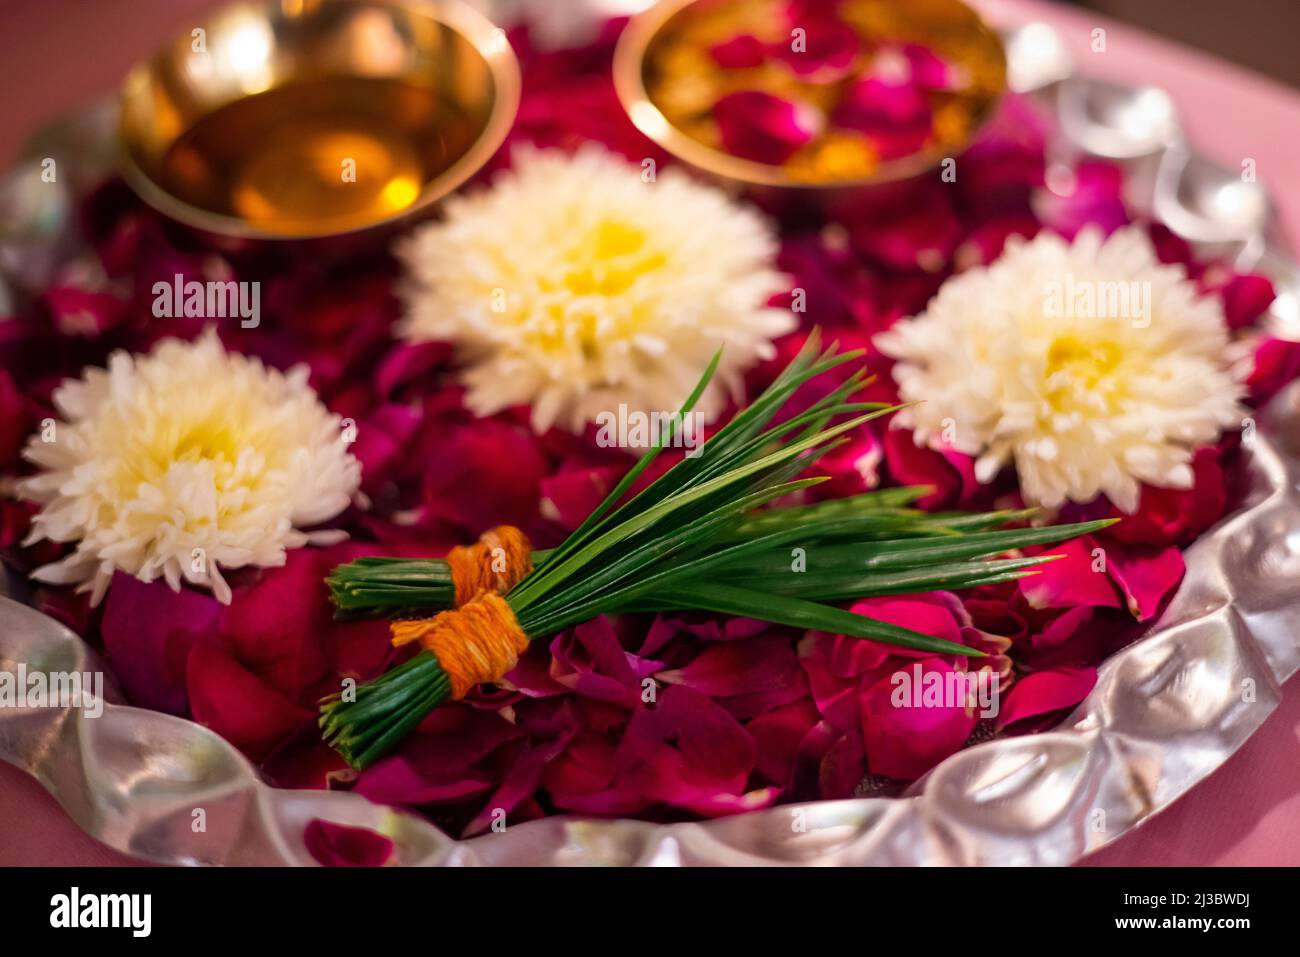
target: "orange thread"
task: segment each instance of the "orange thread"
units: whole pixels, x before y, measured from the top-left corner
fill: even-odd
[[[527,648],[528,640],[509,605],[497,592],[485,591],[462,607],[442,612],[432,618],[392,622],[392,644],[399,647],[417,641],[424,649],[434,654],[451,681],[453,698],[459,699],[478,683],[495,682],[515,667],[519,655]]]
[[[464,606],[484,592],[506,593],[532,570],[531,545],[526,535],[515,527],[507,525],[496,527],[481,535],[477,543],[470,546],[458,546],[452,549],[446,559],[449,566],[455,590],[455,602],[458,607]]]
[[[454,547],[446,557],[454,586],[456,608],[430,618],[392,622],[392,644],[399,647],[415,641],[435,655],[451,681],[453,698],[460,699],[476,684],[496,681],[512,669],[529,642],[508,604],[502,597],[532,570],[530,542],[525,534],[513,526],[499,526],[484,533],[474,545]]]

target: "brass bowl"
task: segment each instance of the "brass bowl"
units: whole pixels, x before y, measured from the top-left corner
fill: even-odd
[[[132,70],[121,91],[120,141],[123,177],[146,202],[175,220],[215,234],[262,239],[290,239],[337,235],[395,222],[427,209],[479,170],[505,139],[516,114],[520,93],[519,65],[502,31],[460,0],[276,0],[230,5]]]
[[[614,79],[619,99],[635,126],[669,153],[700,170],[726,182],[738,184],[760,197],[790,198],[800,194],[864,195],[876,188],[907,182],[938,167],[944,157],[925,151],[878,163],[870,175],[853,178],[813,180],[793,176],[787,169],[735,156],[699,140],[673,124],[649,95],[647,79],[657,68],[656,53],[666,37],[688,26],[695,11],[689,8],[734,9],[739,17],[753,18],[757,5],[751,0],[663,0],[631,20],[619,38],[614,57]],[[996,76],[996,90],[984,109],[974,117],[969,134],[953,153],[958,153],[974,141],[995,113],[1006,86],[1006,58],[1001,38],[969,7],[960,0],[847,0],[845,7],[858,6],[869,17],[882,9],[908,33],[907,39],[922,39],[960,66],[978,65],[983,73]]]

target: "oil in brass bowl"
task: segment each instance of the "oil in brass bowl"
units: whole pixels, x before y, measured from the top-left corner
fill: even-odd
[[[835,10],[840,21],[856,30],[866,43],[923,44],[967,78],[960,97],[940,94],[935,129],[942,114],[949,139],[906,155],[878,159],[866,171],[831,161],[823,165],[806,162],[774,165],[735,155],[721,147],[711,109],[711,96],[750,88],[757,82],[776,89],[811,107],[825,106],[871,68],[871,54],[859,55],[846,75],[820,85],[803,84],[792,74],[764,76],[759,69],[719,71],[708,58],[711,46],[742,35],[756,35],[770,43],[789,42],[790,25],[783,21],[789,0],[664,0],[633,19],[621,35],[615,54],[614,78],[620,100],[636,127],[668,152],[700,170],[764,196],[818,192],[854,193],[914,179],[968,147],[992,116],[1006,87],[1006,60],[1002,42],[971,8],[958,0],[841,0]]]
[[[438,201],[482,167],[505,138],[519,105],[519,66],[503,34],[473,9],[453,0],[274,0],[229,6],[131,71],[123,86],[120,132],[124,177],[146,202],[178,221],[216,234],[269,239],[319,237],[361,230],[410,216]]]

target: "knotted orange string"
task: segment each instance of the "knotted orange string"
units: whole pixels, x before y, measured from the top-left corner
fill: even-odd
[[[507,602],[495,592],[486,591],[460,608],[442,612],[433,618],[393,622],[392,626],[393,644],[398,647],[415,641],[435,655],[451,682],[453,698],[460,699],[476,684],[495,681],[514,668],[519,656],[527,647],[528,641]]]
[[[477,543],[470,546],[458,546],[452,549],[446,558],[454,584],[456,606],[463,606],[483,592],[490,591],[505,594],[532,570],[531,545],[526,535],[514,526],[497,526],[481,535]]]
[[[495,682],[512,669],[529,642],[508,603],[501,597],[532,570],[530,541],[514,526],[500,526],[483,534],[475,545],[453,547],[447,558],[455,590],[456,608],[430,618],[392,622],[392,643],[399,647],[415,641],[435,655],[451,682],[453,698],[459,699],[478,683]]]

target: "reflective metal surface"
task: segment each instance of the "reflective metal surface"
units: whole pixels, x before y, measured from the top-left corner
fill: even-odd
[[[662,0],[631,20],[618,39],[613,68],[615,85],[623,107],[640,131],[680,160],[723,181],[768,194],[833,192],[853,195],[884,184],[911,179],[938,167],[943,157],[924,151],[882,162],[870,176],[814,181],[797,177],[786,168],[745,159],[706,144],[673,124],[647,90],[647,79],[663,38],[677,30],[679,21],[690,22],[696,0]],[[905,27],[903,34],[933,37],[958,67],[979,75],[993,72],[999,79],[971,122],[971,132],[953,152],[959,154],[979,133],[995,113],[999,95],[1005,91],[1006,60],[1000,37],[963,0],[910,0],[896,9]],[[721,5],[715,2],[709,7],[716,12]]]
[[[122,174],[144,200],[172,218],[212,233],[259,238],[299,238],[339,234],[406,218],[448,194],[486,163],[507,135],[519,104],[519,67],[503,31],[460,0],[263,0],[233,4],[177,39],[128,75],[121,93]],[[351,161],[350,180],[342,165]]]
[[[1137,826],[1217,768],[1261,725],[1280,700],[1282,682],[1300,668],[1300,383],[1294,383],[1263,410],[1242,454],[1250,488],[1242,507],[1186,551],[1187,576],[1170,606],[1146,637],[1107,660],[1089,697],[1054,732],[985,742],[948,758],[900,799],[864,799],[786,806],[703,823],[656,825],[633,821],[544,819],[464,842],[453,841],[420,817],[378,806],[353,793],[272,790],[230,745],[194,723],[112,702],[94,719],[77,709],[0,709],[0,757],[36,776],[83,828],[113,848],[153,861],[186,864],[312,864],[301,834],[313,817],[374,829],[392,837],[399,865],[552,864],[684,865],[701,864],[1067,864]],[[84,643],[64,627],[16,601],[0,598],[0,669],[86,670],[100,667]],[[1227,218],[1213,241],[1238,251],[1259,248],[1258,264],[1277,278],[1280,295],[1266,322],[1279,335],[1300,333],[1300,274],[1285,253],[1267,241],[1267,215],[1254,220]],[[1029,87],[1050,96],[1061,84],[1051,64],[1052,37],[1039,26],[1029,38],[1013,34],[1008,48],[1036,58],[1036,66],[1012,75],[1048,78]],[[1139,201],[1215,221],[1217,205],[1196,200],[1199,189],[1157,178]],[[193,811],[206,811],[206,832],[192,831]],[[1136,130],[1133,151],[1138,141],[1153,143],[1151,130]],[[1151,153],[1159,164],[1170,147]]]

